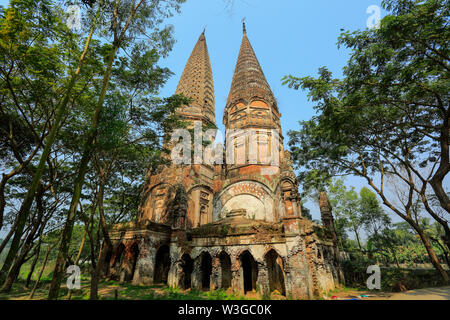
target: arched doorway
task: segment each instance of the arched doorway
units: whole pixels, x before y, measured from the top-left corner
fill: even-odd
[[[123,261],[125,249],[125,247],[123,243],[120,243],[116,250],[112,267],[111,268],[111,272],[113,277],[119,277],[122,270],[123,265]]]
[[[162,283],[167,284],[168,274],[170,267],[170,250],[168,245],[162,245],[158,250],[155,257],[154,281],[155,284]]]
[[[240,256],[241,269],[243,278],[243,283],[244,293],[249,291],[256,290],[256,284],[258,273],[258,269],[257,264],[250,252],[246,250]]]
[[[200,257],[201,258],[200,265],[201,278],[202,290],[206,290],[204,291],[210,290],[210,279],[212,271],[212,259],[209,253],[205,252],[203,252]]]
[[[232,276],[231,269],[231,260],[229,256],[226,252],[222,251],[219,256],[221,271],[221,288],[223,289],[227,289],[232,286],[231,285],[231,280]]]
[[[137,243],[133,243],[133,244],[130,249],[130,252],[131,260],[129,263],[131,267],[130,275],[128,280],[132,281],[133,280],[136,269],[136,267],[139,255],[139,248]]]
[[[268,271],[269,283],[269,287],[270,293],[276,290],[280,293],[285,296],[286,294],[284,277],[283,264],[282,258],[279,255],[273,248],[265,256],[265,260],[267,267]]]
[[[108,250],[106,253],[105,259],[102,271],[102,275],[107,276],[109,276],[110,272],[110,269],[112,257],[112,250]]]
[[[185,290],[191,288],[191,280],[193,268],[193,261],[191,257],[187,254],[183,254],[183,255],[181,259],[181,274],[179,280],[179,286]]]

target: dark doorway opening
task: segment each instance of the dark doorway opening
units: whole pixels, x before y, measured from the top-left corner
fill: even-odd
[[[256,284],[258,272],[258,269],[257,264],[253,257],[250,253],[249,251],[245,251],[245,252],[241,254],[240,259],[243,277],[244,286],[244,293],[246,293],[253,290],[256,290]]]
[[[284,296],[286,295],[283,266],[283,262],[281,258],[275,250],[271,249],[265,256],[265,259],[268,271],[270,293],[274,292],[276,289],[280,294]]]
[[[104,276],[109,276],[110,272],[110,268],[112,256],[112,250],[108,250],[106,254],[106,255],[103,267],[102,272]]]
[[[139,255],[139,248],[137,243],[135,243],[131,246],[130,250],[131,254],[131,258],[132,260],[130,261],[131,269],[130,276],[129,280],[131,281],[133,280],[136,269],[136,267]]]
[[[181,259],[181,265],[182,273],[180,276],[179,282],[179,286],[185,290],[191,288],[191,282],[193,267],[193,261],[191,257],[187,254],[183,254],[182,258]]]
[[[232,286],[231,285],[231,280],[232,276],[231,269],[231,260],[228,254],[227,253],[222,251],[219,256],[220,263],[221,269],[221,288],[223,289],[227,289]]]
[[[154,282],[155,284],[164,283],[162,284],[167,284],[168,274],[170,267],[170,250],[168,245],[162,245],[158,250],[155,259]]]
[[[200,269],[201,273],[202,289],[206,291],[211,289],[210,288],[210,279],[212,272],[212,259],[209,253],[205,252],[203,252],[201,256],[201,262]]]
[[[111,266],[112,275],[111,273],[112,278],[117,279],[119,279],[121,271],[122,271],[124,254],[125,250],[125,247],[123,243],[120,243],[116,250],[112,267]]]

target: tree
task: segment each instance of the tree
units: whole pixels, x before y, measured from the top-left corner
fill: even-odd
[[[304,206],[303,200],[301,203],[301,211],[302,217],[306,218],[307,219],[312,221],[312,219],[313,221],[312,216],[310,212],[310,209]]]
[[[71,35],[66,26],[61,19],[61,12],[54,8],[50,1],[11,1],[9,8],[5,10],[5,18],[1,21],[4,33],[6,37],[1,47],[6,59],[2,63],[2,74],[5,80],[7,90],[12,99],[15,108],[23,115],[23,107],[27,105],[31,115],[35,115],[36,104],[41,105],[46,109],[47,104],[42,104],[40,96],[29,95],[30,100],[18,98],[16,94],[19,88],[15,86],[14,76],[26,86],[26,92],[31,82],[39,90],[43,90],[47,87],[53,85],[44,75],[57,76],[53,71],[59,71],[60,77],[62,69],[60,64],[64,58],[61,47],[67,46],[66,50],[76,48]],[[0,228],[2,223],[4,205],[5,201],[3,196],[4,186],[8,179],[26,167],[43,144],[43,148],[38,165],[32,174],[32,180],[17,216],[12,244],[0,273],[0,283],[2,283],[18,250],[24,227],[29,216],[35,194],[41,184],[41,180],[55,139],[67,110],[67,105],[72,95],[72,91],[79,75],[87,52],[100,10],[100,5],[91,27],[85,46],[79,58],[78,66],[67,85],[65,93],[54,109],[55,117],[51,119],[46,119],[44,127],[40,127],[26,118],[25,122],[31,127],[37,146],[25,161],[20,161],[20,167],[11,171],[8,175],[3,177],[0,187]],[[10,138],[9,144],[14,148],[17,142]],[[10,116],[9,125],[9,135],[11,136],[12,120]],[[54,50],[54,44],[55,38],[60,50]],[[18,67],[14,68],[16,60],[22,62]],[[28,56],[24,60],[22,55]],[[35,81],[36,78],[44,81]],[[16,150],[16,155],[21,153]],[[25,79],[21,78],[25,75]]]
[[[51,285],[49,291],[48,299],[57,299],[60,286],[64,272],[64,265],[66,258],[76,214],[85,177],[94,148],[99,126],[101,114],[112,74],[114,62],[119,51],[124,51],[132,45],[134,41],[138,40],[139,34],[146,34],[150,29],[154,32],[146,43],[152,45],[159,45],[164,55],[171,48],[172,42],[169,28],[161,31],[157,29],[164,19],[172,14],[172,9],[178,10],[182,0],[172,0],[164,2],[156,1],[122,1],[117,0],[104,15],[106,19],[102,31],[110,38],[111,42],[106,55],[106,69],[87,136],[85,141],[76,179],[73,189],[73,195],[69,209],[66,222],[63,230],[59,252]]]
[[[374,193],[366,187],[363,187],[360,191],[359,209],[360,215],[360,220],[367,232],[371,235],[377,235],[391,223],[391,219],[389,217],[384,211],[379,204],[376,194]]]
[[[298,78],[291,76],[285,77],[283,82],[296,89],[300,88],[309,90],[309,98],[318,103],[315,107],[318,114],[309,121],[301,122],[302,130],[289,132],[293,157],[299,166],[316,175],[332,176],[336,174],[351,174],[363,177],[387,207],[408,222],[420,236],[432,263],[445,281],[449,280],[448,274],[443,270],[428,237],[414,218],[414,198],[418,197],[427,211],[445,230],[446,245],[450,244],[450,232],[446,216],[441,216],[431,207],[428,186],[432,187],[442,206],[448,214],[448,200],[441,190],[442,182],[450,167],[448,159],[449,107],[448,99],[449,85],[449,28],[446,20],[450,9],[443,0],[430,0],[421,2],[403,0],[383,2],[386,9],[392,10],[393,14],[383,18],[379,29],[343,33],[338,42],[352,49],[351,57],[344,71],[344,80],[334,79],[326,68],[320,68],[318,80],[311,77]],[[408,189],[406,201],[396,205],[386,191],[386,179],[394,175]]]
[[[333,208],[333,212],[336,217],[335,222],[342,227],[337,227],[338,234],[344,234],[347,229],[354,234],[360,251],[363,252],[360,236],[360,229],[362,228],[362,224],[360,212],[360,201],[356,192],[352,186],[349,191],[344,184],[344,179],[335,179],[329,183],[328,191],[329,189],[330,202]]]

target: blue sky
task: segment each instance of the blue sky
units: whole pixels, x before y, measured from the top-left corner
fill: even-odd
[[[161,92],[162,96],[169,96],[174,93],[185,64],[202,30],[206,27],[206,36],[214,78],[216,109],[216,120],[219,128],[223,133],[222,116],[240,46],[242,35],[242,20],[245,16],[247,33],[268,81],[278,101],[279,110],[282,114],[281,121],[283,133],[286,137],[287,130],[298,129],[298,121],[310,119],[314,113],[313,103],[308,101],[306,92],[293,90],[281,85],[281,77],[290,74],[297,76],[316,76],[319,67],[326,66],[339,78],[342,74],[342,69],[349,57],[349,51],[343,48],[338,49],[336,45],[337,39],[342,29],[349,30],[365,29],[370,14],[366,13],[368,6],[381,4],[381,0],[317,0],[313,1],[299,0],[188,0],[182,6],[181,13],[169,19],[166,23],[174,25],[176,43],[169,57],[163,60],[162,64],[172,70],[174,74]],[[349,177],[346,185],[354,185],[358,191],[366,183],[361,178]],[[307,205],[311,210],[314,218],[319,219],[320,215],[316,204],[308,200]],[[0,5],[7,6],[10,1],[0,0]]]
[[[216,108],[216,121],[219,128],[223,132],[222,118],[242,38],[242,18],[245,17],[247,34],[269,83],[278,101],[278,105],[282,114],[281,123],[286,145],[286,134],[288,130],[299,128],[298,120],[309,120],[314,113],[312,102],[308,101],[306,92],[293,90],[281,85],[281,77],[290,74],[297,76],[316,76],[319,67],[326,66],[339,78],[342,74],[342,70],[349,57],[349,51],[343,48],[338,49],[336,45],[337,39],[342,29],[349,30],[365,29],[370,14],[366,13],[368,7],[372,5],[380,5],[382,1],[368,0],[345,0],[341,1],[327,0],[308,1],[304,0],[285,0],[281,1],[265,0],[235,0],[233,6],[227,5],[230,1],[222,0],[188,0],[182,7],[182,13],[167,21],[174,26],[176,43],[171,54],[164,62],[175,74],[169,81],[162,92],[163,96],[173,94],[187,60],[202,30],[206,25],[206,38],[213,72]],[[349,177],[346,184],[355,186],[357,190],[366,185],[366,181],[355,177]],[[319,206],[309,200],[306,205],[311,210],[314,219],[320,219]]]
[[[162,61],[163,65],[171,69],[174,74],[161,92],[161,96],[169,96],[173,94],[188,58],[202,30],[206,27],[206,36],[212,66],[215,90],[216,110],[216,120],[219,128],[223,133],[222,117],[238,54],[242,36],[242,17],[246,20],[247,33],[268,81],[278,101],[278,105],[282,114],[281,121],[284,136],[290,129],[298,129],[298,121],[310,119],[314,112],[312,102],[308,101],[306,92],[293,90],[281,85],[281,77],[290,74],[297,76],[316,76],[318,68],[322,66],[328,67],[339,78],[349,57],[349,51],[344,48],[338,49],[336,45],[337,39],[342,29],[349,30],[365,29],[370,15],[367,10],[371,5],[381,6],[381,0],[316,0],[312,1],[302,0],[188,0],[182,6],[181,13],[169,19],[166,23],[174,25],[176,42],[170,56]],[[355,186],[357,191],[367,185],[366,181],[356,177],[348,177],[345,184]],[[316,220],[320,218],[318,206],[309,200],[307,204]],[[0,5],[6,6],[10,1],[0,0]],[[400,219],[393,216],[395,222]],[[387,13],[382,10],[382,17]]]

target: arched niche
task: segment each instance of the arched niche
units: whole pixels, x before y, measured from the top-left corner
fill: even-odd
[[[167,284],[168,274],[170,267],[170,249],[168,245],[162,245],[157,251],[155,258],[154,281],[155,284],[164,283],[162,284]]]
[[[146,202],[144,208],[143,218],[158,223],[171,224],[170,218],[167,211],[167,207],[174,195],[173,192],[173,186],[167,183],[160,183],[152,188],[150,192]]]
[[[227,213],[231,212],[232,210],[245,209],[246,211],[246,216],[248,219],[263,220],[271,222],[275,222],[274,213],[274,200],[269,189],[260,182],[251,180],[245,180],[236,182],[226,187],[216,198],[214,205],[214,221],[225,218]]]
[[[277,291],[282,295],[286,295],[284,270],[283,261],[279,254],[273,249],[270,249],[266,254],[264,258],[267,268],[268,272],[269,284],[269,289],[270,293]]]

